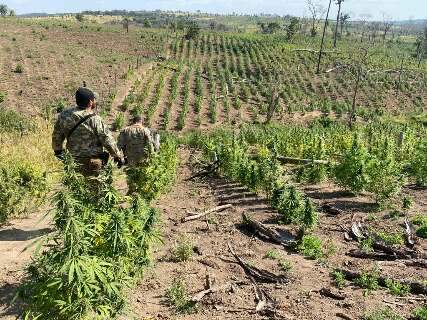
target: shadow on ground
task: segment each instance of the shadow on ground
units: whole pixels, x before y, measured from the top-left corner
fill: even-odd
[[[52,232],[52,228],[46,228],[35,230],[28,230],[30,231],[19,229],[14,228],[10,229],[0,230],[0,241],[25,241],[33,239],[39,237],[48,233]]]

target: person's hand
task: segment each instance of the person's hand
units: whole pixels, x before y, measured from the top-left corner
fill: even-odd
[[[54,153],[55,156],[58,160],[63,161],[64,159],[64,151],[62,150],[55,150]]]

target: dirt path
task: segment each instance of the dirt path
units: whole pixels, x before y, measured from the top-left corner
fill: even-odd
[[[16,289],[20,282],[24,273],[24,269],[26,265],[31,259],[34,248],[22,251],[29,246],[42,236],[51,232],[50,219],[44,217],[46,211],[46,207],[33,214],[29,215],[28,218],[11,220],[6,226],[0,228],[0,319],[16,319],[16,309],[7,309],[7,305],[13,298]]]

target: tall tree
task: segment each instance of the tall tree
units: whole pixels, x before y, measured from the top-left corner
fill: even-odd
[[[393,24],[390,17],[383,14],[383,36],[382,34],[383,39],[383,43],[385,42],[387,34],[391,29],[393,26]]]
[[[334,48],[336,48],[338,32],[338,28],[339,22],[341,11],[342,2],[344,2],[344,0],[336,0],[336,4],[338,5],[338,10],[336,22],[334,37]]]
[[[344,26],[346,26],[351,17],[350,16],[350,15],[346,13],[346,14],[341,13],[340,18],[340,33],[343,34],[343,30]],[[347,28],[346,29],[347,31]]]
[[[0,15],[4,17],[5,16],[6,16],[8,12],[8,8],[7,5],[3,4],[0,4]]]
[[[328,19],[332,0],[329,0],[329,3],[326,15],[322,38],[319,53],[318,61],[316,73],[319,74],[320,70],[321,57],[322,57],[323,52],[324,42],[326,31],[326,30],[328,23]]]

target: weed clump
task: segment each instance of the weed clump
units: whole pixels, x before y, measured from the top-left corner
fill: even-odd
[[[177,262],[190,261],[193,256],[194,250],[194,246],[190,240],[187,237],[183,236],[171,251],[171,257],[173,261]]]
[[[301,253],[305,256],[311,259],[319,259],[323,257],[324,255],[323,250],[322,243],[321,239],[313,235],[304,235],[301,240],[299,244],[297,246],[297,251]]]
[[[183,281],[178,279],[173,281],[171,286],[166,293],[166,297],[170,306],[174,307],[178,313],[185,314],[189,314],[193,313],[196,309],[196,305],[192,302],[190,300],[187,293],[187,290]]]
[[[373,311],[364,315],[363,320],[403,320],[405,319],[394,312],[394,311],[389,308],[385,308],[385,309]]]

